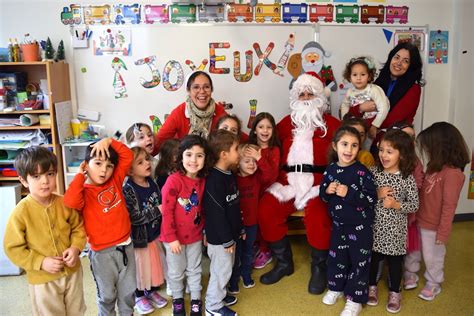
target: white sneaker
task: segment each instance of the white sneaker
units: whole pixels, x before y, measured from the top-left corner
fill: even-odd
[[[324,296],[322,300],[323,303],[327,305],[334,305],[336,302],[338,298],[343,296],[343,292],[335,291],[328,290]]]
[[[359,314],[362,310],[362,304],[358,303],[356,303],[348,299],[343,310],[340,315],[341,316],[358,316]]]

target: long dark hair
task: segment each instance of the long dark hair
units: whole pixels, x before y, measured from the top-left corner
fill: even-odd
[[[177,161],[177,153],[180,142],[178,139],[169,139],[164,142],[163,143],[160,148],[159,155],[160,158],[155,171],[155,177],[161,176],[165,175],[170,174],[176,170],[176,163],[175,158]]]
[[[420,152],[422,160],[427,162],[427,174],[441,171],[444,165],[451,167],[458,168],[463,172],[466,164],[470,162],[469,151],[468,147],[462,135],[456,127],[449,123],[445,122],[437,122],[419,133],[416,142]]]
[[[279,139],[277,133],[276,125],[274,117],[269,113],[267,112],[260,112],[255,118],[252,124],[251,130],[250,130],[249,134],[249,138],[248,142],[252,144],[258,145],[257,136],[255,132],[257,127],[258,123],[264,119],[268,119],[271,124],[273,128],[272,133],[272,135],[269,141],[268,145],[270,148],[276,146],[280,148],[281,148],[280,140]]]
[[[422,79],[422,67],[423,65],[420,53],[416,46],[407,42],[401,42],[391,50],[385,63],[380,71],[380,73],[374,83],[381,87],[387,95],[388,88],[392,80],[390,69],[390,64],[392,59],[399,50],[405,49],[409,52],[410,58],[410,64],[405,74],[398,78],[396,83],[389,97],[391,110],[398,102],[415,83],[423,87],[424,83]]]
[[[190,149],[194,146],[198,146],[204,149],[205,156],[205,160],[204,165],[202,169],[198,171],[197,177],[203,178],[207,175],[209,167],[210,151],[206,140],[200,136],[196,135],[186,135],[182,140],[179,145],[178,150],[177,163],[176,161],[177,166],[177,170],[186,176],[186,170],[183,164],[183,155],[184,151]]]
[[[407,178],[411,174],[412,174],[415,168],[417,160],[413,140],[410,135],[400,130],[396,129],[391,129],[386,132],[379,143],[379,147],[382,141],[388,142],[391,146],[399,151],[399,169],[403,178]],[[384,169],[379,156],[377,154],[376,159],[377,166],[380,171]]]
[[[359,143],[359,149],[360,151],[362,145],[361,142],[361,137],[357,129],[349,125],[345,124],[346,125],[343,125],[337,129],[332,140],[332,146],[330,146],[328,153],[328,160],[331,162],[337,162],[338,160],[338,155],[335,149],[334,148],[340,140],[344,135],[351,135],[357,138]]]

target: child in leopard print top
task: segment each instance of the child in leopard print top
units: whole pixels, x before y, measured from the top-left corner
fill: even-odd
[[[387,311],[394,313],[399,312],[401,305],[400,282],[401,284],[403,259],[406,252],[407,228],[407,221],[408,213],[416,212],[419,206],[417,185],[412,174],[415,167],[416,159],[414,144],[411,137],[400,130],[390,130],[384,136],[379,145],[379,150],[377,166],[371,168],[377,188],[378,200],[375,208],[374,237],[369,283],[369,292],[368,305],[374,306],[378,304],[377,289],[377,272],[380,261],[387,259],[389,268],[389,292],[388,303],[386,307]]]

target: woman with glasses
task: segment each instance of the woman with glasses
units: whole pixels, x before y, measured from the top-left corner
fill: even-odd
[[[186,88],[188,93],[187,100],[174,109],[165,121],[163,125],[155,136],[155,152],[157,152],[164,141],[168,139],[175,138],[181,139],[188,134],[198,135],[206,139],[209,133],[216,125],[220,117],[226,114],[224,107],[216,102],[212,99],[213,86],[211,78],[206,72],[196,71],[188,79]]]

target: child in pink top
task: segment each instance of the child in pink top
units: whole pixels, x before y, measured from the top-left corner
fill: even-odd
[[[267,185],[264,189],[276,181],[279,173],[280,165],[280,149],[281,145],[277,133],[275,120],[271,114],[267,112],[261,112],[254,119],[249,135],[249,143],[257,145],[261,148],[261,156],[271,168],[271,173],[273,177],[269,179]],[[254,264],[254,268],[259,269],[263,268],[272,261],[272,256],[267,244],[263,239],[263,238],[259,233],[257,240],[259,248]],[[263,189],[261,193],[265,191]]]
[[[421,154],[421,159],[426,170],[420,193],[420,207],[416,217],[417,222],[420,229],[423,259],[426,267],[425,275],[426,285],[419,294],[420,299],[431,301],[441,292],[441,284],[444,280],[444,261],[446,253],[446,246],[452,227],[452,223],[459,197],[465,178],[463,171],[465,166],[470,160],[468,146],[457,128],[447,122],[437,122],[421,132],[417,138],[417,145]]]
[[[201,293],[202,287],[201,283],[202,269],[201,265],[204,221],[203,222],[201,207],[209,156],[207,142],[198,135],[188,135],[181,142],[178,149],[177,164],[178,171],[169,176],[162,190],[162,223],[160,239],[164,244],[167,254],[166,258],[168,266],[168,281],[173,297],[173,315],[185,315],[184,295],[184,276],[186,276],[191,296],[191,315],[202,315],[202,309]]]

